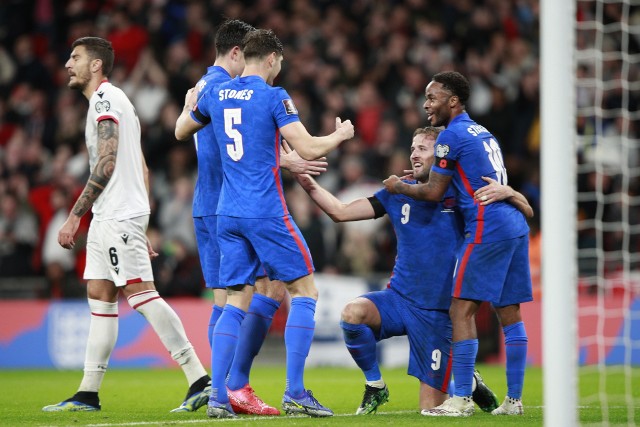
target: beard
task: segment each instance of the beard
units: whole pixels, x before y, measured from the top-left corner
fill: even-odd
[[[68,84],[68,88],[78,90],[82,92],[86,88],[88,84],[90,79],[89,78],[84,76],[82,72],[78,74],[73,75],[75,76],[70,76],[70,79]]]

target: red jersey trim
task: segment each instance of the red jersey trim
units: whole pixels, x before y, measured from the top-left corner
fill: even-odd
[[[276,130],[275,137],[275,151],[276,165],[272,168],[272,172],[274,179],[283,210],[285,216],[289,214],[288,208],[286,202],[284,195],[283,189],[281,185],[280,172],[280,137],[279,130]]]
[[[473,243],[482,243],[483,232],[484,224],[484,216],[485,206],[479,204],[475,201],[474,196],[474,191],[464,171],[458,162],[456,167],[465,189],[467,193],[471,198],[477,206],[476,225],[476,229],[474,237]]]
[[[474,243],[469,243],[466,248],[464,254],[460,263],[456,278],[456,281],[454,285],[453,297],[459,298],[461,293],[462,287],[462,283],[464,279],[465,270],[472,251],[474,247]]]
[[[114,116],[110,115],[105,115],[98,117],[96,120],[98,123],[104,120],[111,120],[115,122],[117,124],[119,124],[119,122]]]
[[[107,77],[106,79],[105,77],[96,88],[94,92],[97,92],[99,88],[100,88],[103,83],[107,83],[108,81]]]

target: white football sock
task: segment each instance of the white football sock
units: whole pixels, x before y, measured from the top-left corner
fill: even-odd
[[[165,347],[183,370],[186,376],[189,386],[197,380],[207,374],[186,335],[183,325],[181,321],[175,312],[155,290],[148,291],[143,291],[128,297],[128,301],[130,305],[144,316],[151,325]]]
[[[110,303],[92,299],[88,299],[89,306],[91,311],[90,327],[85,356],[84,371],[84,375],[78,391],[98,392],[107,369],[110,356],[116,344],[118,333],[118,307],[117,303]]]

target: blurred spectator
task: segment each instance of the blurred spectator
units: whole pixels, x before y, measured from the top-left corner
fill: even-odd
[[[172,184],[171,192],[167,194],[166,199],[161,204],[158,211],[158,224],[164,232],[164,239],[171,241],[179,241],[189,253],[194,253],[197,249],[192,214],[193,186],[191,177],[184,176],[180,176]]]
[[[42,260],[44,268],[44,273],[47,280],[51,296],[59,298],[80,297],[85,296],[84,288],[79,284],[75,273],[76,258],[73,251],[67,250],[61,247],[58,243],[58,231],[66,220],[68,215],[69,205],[71,202],[69,195],[63,188],[55,188],[51,194],[51,205],[54,211],[53,216],[49,222],[45,233],[42,248]]]
[[[51,2],[47,0],[0,2],[0,201],[8,197],[17,200],[20,212],[30,203],[25,219],[31,218],[33,235],[25,247],[32,255],[20,258],[30,274],[47,276],[50,282],[68,282],[69,287],[59,287],[61,296],[78,289],[83,267],[78,262],[70,273],[66,261],[39,260],[49,250],[46,232],[54,228],[60,199],[76,195],[88,174],[84,136],[86,100],[67,88],[68,74],[61,65],[70,55],[70,40],[93,34],[112,40],[118,62],[109,78],[129,93],[142,124],[143,148],[151,172],[151,213],[149,233],[157,236],[160,259],[153,262],[160,292],[199,295],[201,284],[189,210],[196,165],[193,144],[178,144],[172,133],[187,90],[192,87],[216,55],[211,36],[225,17],[242,19],[257,27],[273,29],[285,45],[286,63],[276,83],[289,89],[311,133],[327,134],[335,130],[335,116],[354,121],[357,136],[329,155],[330,170],[318,179],[335,194],[342,192],[346,198],[371,195],[390,172],[398,174],[406,167],[407,147],[414,129],[425,124],[424,86],[435,72],[454,69],[467,73],[473,82],[473,105],[480,123],[494,130],[503,147],[512,185],[539,201],[538,156],[539,142],[538,3],[531,0],[513,2],[404,0],[391,2],[354,1],[350,2],[259,0],[248,3],[235,0],[86,1]],[[394,260],[394,237],[387,223],[375,220],[365,232],[344,229],[309,207],[296,189],[289,186],[287,192],[293,214],[312,247],[317,269],[364,274],[388,269]],[[602,108],[611,113],[627,102],[630,110],[637,110],[640,100],[637,94],[626,100],[621,96],[621,85],[612,84],[602,97]],[[622,135],[637,139],[637,125],[631,120],[605,120],[608,142],[620,145]],[[589,157],[605,149],[592,143],[597,124],[592,117],[579,117],[582,153]],[[603,61],[602,72],[607,80],[618,82],[622,79],[620,61]],[[579,106],[593,106],[595,89],[583,86],[579,91]],[[579,2],[578,19],[592,19],[596,15],[592,5]],[[583,77],[595,77],[594,63],[584,58],[578,70]],[[596,211],[589,201],[581,202],[580,213],[591,219]],[[609,6],[603,11],[608,21],[616,22],[620,12]],[[621,42],[619,31],[610,33],[605,41],[607,46]],[[606,206],[607,218],[617,218],[622,206]],[[578,33],[579,46],[594,44],[589,35]],[[628,156],[630,168],[639,162],[636,146]],[[638,80],[638,66],[631,66],[627,76],[630,81]],[[616,233],[604,240],[613,247],[621,247]],[[592,245],[585,229],[580,236],[581,245]],[[611,191],[621,192],[619,180],[612,176]],[[637,53],[638,40],[629,40],[630,53]],[[0,242],[6,256],[16,256],[6,248],[16,245]],[[592,188],[586,176],[580,188]]]
[[[19,199],[14,192],[5,192],[0,202],[0,276],[8,277],[15,276],[25,276],[33,273],[32,258],[34,249],[38,240],[36,219],[32,212],[25,206],[21,204]]]

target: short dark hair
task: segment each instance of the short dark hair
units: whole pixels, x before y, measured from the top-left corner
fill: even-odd
[[[254,31],[247,34],[244,39],[242,49],[246,60],[257,58],[263,58],[274,52],[278,55],[283,55],[283,45],[272,30],[266,30],[261,29]]]
[[[99,37],[83,37],[76,40],[72,43],[72,49],[78,46],[84,46],[88,54],[91,59],[100,59],[102,62],[102,72],[104,76],[109,76],[112,70],[114,61],[114,51],[111,42]]]
[[[243,21],[235,19],[230,19],[223,22],[218,29],[215,36],[215,42],[216,54],[218,57],[224,55],[237,46],[241,46],[243,40],[247,33],[255,31],[255,28]]]
[[[457,96],[462,104],[465,105],[470,95],[470,85],[467,79],[460,73],[453,71],[448,71],[435,74],[432,79],[432,81],[442,84],[444,88],[451,92],[453,96]]]
[[[432,136],[436,139],[441,130],[438,128],[431,126],[427,126],[425,127],[418,128],[414,131],[413,136],[414,137],[418,135],[424,134],[428,136]]]

